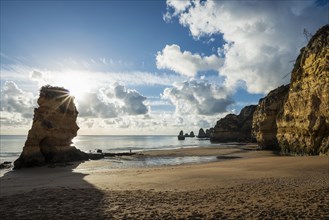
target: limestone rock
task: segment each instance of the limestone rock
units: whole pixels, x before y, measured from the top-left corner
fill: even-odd
[[[284,102],[288,94],[289,89],[289,85],[285,86],[281,86],[276,89],[271,91],[268,95],[260,100],[258,106],[257,106],[253,116],[252,135],[256,138],[257,142],[262,149],[280,150],[276,136],[277,134],[277,127],[276,122],[278,113],[282,110]]]
[[[278,130],[277,138],[283,152],[292,152],[302,154],[328,154],[329,148],[329,24],[320,29],[311,39],[307,46],[303,48],[295,63],[291,76],[290,89],[287,99],[284,104],[282,112],[278,114],[277,125]]]
[[[199,138],[206,138],[206,134],[204,130],[202,129],[204,128],[200,128],[199,131],[198,135],[196,136]]]
[[[218,121],[217,122],[210,136],[210,140],[213,142],[240,142],[242,141],[247,142],[251,142],[255,140],[251,137],[252,122],[253,114],[256,108],[256,105],[251,105],[243,108],[239,115],[229,114],[223,118]]]
[[[181,130],[178,136],[178,140],[185,140],[185,136],[183,130]]]
[[[57,87],[45,86],[40,89],[40,96],[37,102],[38,102],[39,107],[34,110],[34,115],[32,127],[29,131],[27,139],[23,148],[23,151],[18,159],[14,162],[14,168],[17,169],[23,167],[40,166],[49,163],[67,162],[88,159],[88,155],[72,146],[71,147],[72,140],[77,134],[79,128],[76,122],[78,112],[74,103],[74,98],[69,95],[69,91],[63,88]]]
[[[209,128],[211,129],[206,129],[205,134],[206,138],[210,138],[213,128]]]
[[[193,131],[191,131],[189,137],[195,137],[195,135]]]

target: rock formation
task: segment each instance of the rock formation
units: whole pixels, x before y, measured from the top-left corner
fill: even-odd
[[[265,98],[260,99],[258,106],[257,106],[253,116],[252,135],[256,138],[257,142],[262,149],[279,150],[278,142],[276,137],[277,133],[277,127],[276,122],[278,113],[282,110],[284,102],[288,94],[289,89],[289,85],[281,86],[276,89],[271,91]]]
[[[250,142],[254,141],[251,135],[252,124],[253,114],[256,108],[256,105],[251,105],[243,108],[239,115],[229,114],[225,117],[219,120],[216,124],[212,133],[211,132],[210,140],[213,142]]]
[[[181,130],[178,136],[178,140],[185,140],[185,136],[183,130]]]
[[[72,140],[77,134],[79,128],[76,122],[78,112],[74,103],[74,98],[69,95],[69,91],[63,88],[57,87],[52,87],[47,85],[41,88],[38,103],[39,107],[34,110],[34,115],[32,127],[29,131],[28,136],[20,156],[14,163],[14,168],[17,169],[23,167],[41,166],[50,163],[67,162],[88,159],[88,155],[72,146],[71,147]]]
[[[195,137],[195,135],[193,131],[191,131],[189,137]]]
[[[311,39],[307,46],[301,49],[301,52],[296,61],[291,75],[290,90],[282,110],[277,119],[277,138],[282,151],[287,152],[291,152],[303,154],[315,154],[328,153],[329,149],[329,25],[326,25],[317,31],[317,32]]]
[[[204,128],[200,128],[199,131],[198,135],[196,136],[199,138],[206,138],[206,134],[203,129]]]
[[[206,138],[210,138],[214,130],[214,128],[208,128],[210,129],[206,129],[205,134]]]

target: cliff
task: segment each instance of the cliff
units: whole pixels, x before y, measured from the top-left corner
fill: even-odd
[[[251,105],[243,108],[239,115],[229,114],[225,117],[219,120],[216,124],[211,134],[210,139],[213,142],[241,142],[239,141],[247,142],[251,142],[255,140],[251,137],[252,124],[253,114],[256,108],[256,105]]]
[[[69,95],[69,91],[63,88],[47,86],[43,86],[40,91],[40,96],[37,102],[38,102],[39,107],[34,110],[34,115],[32,127],[29,131],[27,139],[23,148],[23,151],[18,159],[14,163],[14,168],[17,169],[23,167],[41,166],[50,163],[67,162],[88,159],[88,155],[72,146],[71,147],[72,140],[77,134],[79,128],[76,122],[78,112],[74,103],[74,98]]]
[[[328,153],[329,149],[329,25],[326,25],[317,31],[306,47],[301,49],[301,52],[296,61],[292,72],[289,93],[281,111],[278,115],[277,120],[277,138],[282,151],[285,152],[292,152],[302,154],[315,154]]]
[[[276,138],[277,132],[277,127],[276,122],[278,113],[282,110],[284,102],[285,101],[289,91],[289,85],[281,86],[276,89],[271,91],[266,97],[260,99],[253,116],[252,129],[252,135],[256,138],[257,142],[262,149],[276,150],[280,150],[278,143],[277,136]]]

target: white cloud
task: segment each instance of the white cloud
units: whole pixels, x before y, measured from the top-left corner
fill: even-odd
[[[192,54],[191,52],[187,51],[182,52],[180,47],[175,44],[171,45],[166,45],[164,49],[160,52],[158,52],[156,58],[156,62],[157,68],[162,69],[169,69],[186,76],[190,77],[194,77],[199,71],[216,70],[222,66],[223,62],[219,57],[215,55],[207,56],[203,56],[203,57],[198,54]]]
[[[30,76],[32,80],[39,80],[41,78],[42,79],[43,78],[43,74],[41,72],[34,70],[31,74]]]
[[[47,84],[47,81],[44,76],[42,72],[35,70],[33,70],[30,75],[31,80],[36,82],[38,85],[40,87]]]
[[[109,118],[105,119],[99,118],[78,118],[78,124],[80,128],[79,134],[99,134],[110,135],[121,134],[160,134],[158,135],[166,134],[170,134],[177,135],[180,130],[184,130],[184,132],[188,132],[193,131],[197,134],[200,127],[205,128],[209,128],[214,126],[216,121],[227,113],[212,115],[179,115],[169,112],[157,111],[146,115],[128,116],[121,116],[114,118]]]
[[[169,101],[161,100],[147,100],[144,102],[146,105],[153,106],[169,106],[172,104],[168,102]]]
[[[163,99],[168,99],[171,103],[175,105],[176,109],[176,114],[183,115],[192,115],[190,114],[199,115],[213,115],[217,113],[222,113],[227,112],[226,108],[233,102],[228,91],[223,87],[203,81],[198,82],[194,80],[192,81],[174,84],[172,88],[166,88],[162,96]]]
[[[0,125],[1,123],[0,129],[1,134],[20,134],[24,133],[25,134],[28,130],[33,118],[33,110],[36,105],[36,97],[33,96],[32,93],[27,92],[18,87],[15,82],[9,81],[5,81],[1,89],[0,110]]]
[[[1,111],[4,112],[14,113],[18,113],[24,118],[32,119],[33,112],[33,108],[35,105],[35,98],[32,93],[26,92],[21,89],[17,86],[15,82],[11,81],[6,81],[1,89]]]
[[[175,13],[180,13],[184,11],[191,5],[191,1],[187,0],[183,0],[179,1],[175,0],[167,0],[166,2],[168,6],[172,7],[173,9],[174,7]]]
[[[146,114],[148,110],[146,104],[145,106],[144,102],[147,98],[141,95],[135,90],[126,89],[123,85],[117,83],[107,88],[101,89],[101,92],[104,96],[104,100],[107,102],[111,102],[115,101],[120,102],[122,102],[118,105],[121,106],[121,111],[125,114],[131,115],[135,115]]]
[[[129,71],[117,72],[101,71],[66,69],[45,69],[35,68],[24,65],[3,65],[1,68],[1,79],[3,80],[20,82],[20,87],[23,83],[25,87],[29,87],[29,91],[35,90],[40,87],[39,83],[43,85],[48,84],[55,85],[67,84],[67,79],[75,78],[79,81],[90,82],[94,82],[88,86],[94,88],[104,87],[109,84],[112,84],[116,82],[124,83],[126,85],[161,85],[168,86],[177,81],[183,81],[188,79],[187,77],[175,74],[157,73],[138,71]],[[31,83],[31,80],[38,83],[35,84]]]
[[[79,116],[82,117],[105,118],[112,118],[124,115],[137,115],[146,114],[148,111],[148,107],[144,103],[146,97],[142,96],[135,90],[131,90],[127,89],[122,85],[116,83],[104,88],[100,88],[97,93],[86,93],[83,99],[81,99],[78,103]]]
[[[194,1],[190,7],[179,13],[172,14],[172,16],[177,16],[182,25],[188,27],[193,37],[198,39],[204,36],[212,36],[215,34],[222,34],[227,43],[219,50],[223,53],[225,61],[223,66],[219,67],[219,74],[226,77],[226,83],[227,87],[232,88],[236,87],[239,82],[244,82],[248,92],[257,93],[265,93],[281,84],[288,82],[289,77],[284,79],[283,76],[290,72],[293,64],[289,61],[296,59],[300,48],[306,44],[306,40],[303,35],[304,27],[313,34],[320,27],[328,22],[328,5],[321,7],[315,6],[314,1],[201,1]],[[174,8],[176,13],[176,6],[167,3],[168,7]]]
[[[190,7],[192,3],[191,2],[190,0],[167,0],[166,2],[169,7],[168,6],[168,11],[170,6],[172,9],[173,7],[174,11],[172,16],[171,13],[167,12],[163,17],[164,20],[168,22],[169,21],[173,18],[171,17],[174,16],[180,13],[185,11],[186,9]]]
[[[187,78],[173,74],[142,72],[138,71],[124,72],[108,72],[79,70],[69,70],[46,69],[30,67],[25,65],[1,65],[1,78],[3,81],[1,89],[1,131],[7,133],[11,133],[23,127],[19,132],[24,133],[28,130],[33,116],[33,108],[38,106],[36,102],[40,86],[46,84],[62,86],[70,90],[69,86],[79,87],[85,93],[75,100],[79,112],[78,121],[80,128],[79,134],[97,134],[102,128],[105,133],[115,129],[116,134],[128,134],[132,129],[134,134],[142,128],[137,126],[145,126],[141,132],[145,132],[154,133],[157,129],[155,125],[161,119],[157,118],[148,118],[151,113],[151,106],[162,106],[166,104],[165,101],[161,102],[147,102],[146,98],[136,91],[128,89],[131,85],[135,87],[140,85],[155,86],[171,85],[176,81],[186,80]],[[117,123],[113,125],[104,122],[112,119],[116,119]],[[150,97],[159,100],[160,96]],[[129,128],[125,130],[122,128],[129,125]],[[123,86],[117,82],[125,83]],[[171,115],[172,111],[165,114]],[[121,118],[125,120],[118,120]]]

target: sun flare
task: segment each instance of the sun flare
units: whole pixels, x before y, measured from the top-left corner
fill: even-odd
[[[87,92],[89,92],[91,88],[91,82],[85,74],[77,72],[73,72],[71,71],[69,72],[65,72],[61,74],[58,78],[58,82],[57,83],[61,86],[69,90],[70,91],[70,95],[74,96],[77,100],[82,100]]]

